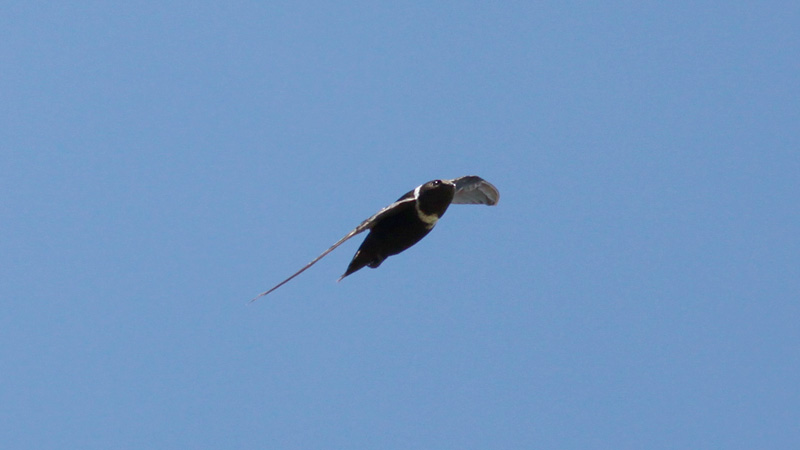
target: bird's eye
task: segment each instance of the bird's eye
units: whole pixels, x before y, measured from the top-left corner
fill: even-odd
[[[435,180],[431,183],[435,186],[437,186],[441,184],[441,181],[439,180]]]

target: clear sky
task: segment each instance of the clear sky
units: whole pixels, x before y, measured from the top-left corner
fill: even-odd
[[[668,2],[297,2],[44,2],[11,0],[0,14],[0,299],[0,447],[11,449],[655,449],[797,449],[800,440],[800,2]],[[362,238],[353,239],[283,288],[249,306],[246,301],[294,272],[374,212],[422,182],[470,174],[485,177],[502,192],[497,207],[453,205],[428,238],[406,252],[336,283]]]

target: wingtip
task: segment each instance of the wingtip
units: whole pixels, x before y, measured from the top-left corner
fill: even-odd
[[[260,298],[268,294],[270,292],[265,292],[258,295],[247,302],[247,304],[251,304]]]
[[[271,293],[281,286],[286,283],[287,280],[282,283],[274,287],[267,291],[263,292],[250,300],[248,303],[249,304],[254,302],[260,298],[265,296]]]

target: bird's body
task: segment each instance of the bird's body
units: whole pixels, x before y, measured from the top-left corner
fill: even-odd
[[[345,273],[342,277],[343,278],[364,267],[377,268],[387,257],[398,254],[418,242],[432,230],[431,226],[418,219],[413,203],[408,202],[397,207],[397,214],[384,218],[372,228],[354,256]]]
[[[396,255],[414,245],[429,233],[452,201],[455,191],[455,184],[434,180],[406,194],[396,201],[389,214],[385,215],[373,225],[369,233],[355,255],[341,279],[366,266],[377,268],[389,256]]]
[[[387,257],[398,254],[417,243],[429,233],[448,208],[451,203],[495,205],[499,198],[499,192],[489,183],[477,176],[467,176],[449,180],[434,180],[424,184],[405,194],[396,201],[366,220],[322,254],[291,276],[271,289],[259,295],[253,300],[270,293],[307,269],[344,242],[357,234],[369,229],[369,233],[359,248],[340,280],[364,267],[377,268]]]

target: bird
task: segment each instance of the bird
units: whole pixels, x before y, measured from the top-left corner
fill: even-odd
[[[349,239],[366,230],[370,231],[357,251],[339,281],[365,267],[378,268],[386,258],[400,253],[417,243],[430,232],[451,204],[471,204],[496,205],[499,200],[499,191],[489,182],[478,176],[469,175],[451,179],[436,179],[421,185],[401,196],[398,200],[382,209],[367,219],[313,260],[296,272],[275,286],[253,298],[251,302],[269,294],[299,275]]]

